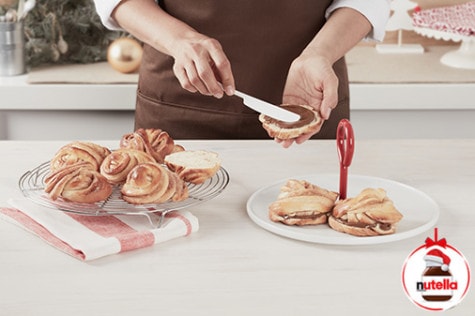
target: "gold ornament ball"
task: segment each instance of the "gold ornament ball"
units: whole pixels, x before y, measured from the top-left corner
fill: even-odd
[[[116,70],[122,73],[132,73],[138,70],[141,62],[143,50],[142,46],[135,40],[131,38],[120,38],[115,40],[109,45],[107,53],[107,59],[109,64]]]

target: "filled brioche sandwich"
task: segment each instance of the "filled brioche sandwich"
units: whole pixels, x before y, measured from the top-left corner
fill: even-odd
[[[388,198],[384,189],[367,188],[363,190],[355,197],[337,201],[328,220],[330,227],[337,231],[357,236],[372,236],[393,234],[396,230],[397,223],[402,219],[403,215],[397,210],[392,201]]]
[[[269,205],[269,218],[275,222],[281,222],[288,225],[295,225],[299,226],[308,225],[313,225],[327,223],[328,214],[332,209],[335,202],[338,197],[338,193],[327,190],[310,183],[304,180],[299,180],[291,179],[282,187],[276,201]]]

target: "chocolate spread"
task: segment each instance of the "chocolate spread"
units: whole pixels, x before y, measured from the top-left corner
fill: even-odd
[[[313,214],[306,214],[304,215],[296,213],[288,214],[282,217],[285,219],[315,219],[319,218],[323,216],[327,216],[327,214],[325,213],[318,213],[314,212]]]
[[[370,228],[370,229],[374,228],[379,227],[379,229],[386,231],[389,231],[392,227],[392,225],[388,223],[377,222],[374,224],[369,225],[369,224],[362,222],[350,223],[340,218],[336,218],[337,221],[345,225],[346,225],[359,228]]]
[[[300,119],[295,122],[286,122],[282,121],[266,116],[265,119],[267,123],[275,124],[282,128],[286,128],[289,129],[294,128],[298,128],[306,125],[312,122],[315,118],[315,113],[312,111],[302,106],[296,105],[282,105],[283,108],[292,112],[296,113],[300,115]]]

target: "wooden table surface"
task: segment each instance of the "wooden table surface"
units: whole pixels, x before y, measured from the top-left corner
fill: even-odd
[[[330,245],[299,241],[274,234],[255,224],[247,215],[246,202],[255,191],[279,180],[309,174],[338,173],[339,167],[335,141],[312,141],[286,149],[270,141],[180,141],[187,149],[204,149],[218,152],[231,179],[225,191],[217,197],[190,210],[200,221],[200,230],[192,235],[147,248],[87,262],[81,262],[55,249],[36,237],[9,223],[0,220],[0,315],[356,315],[428,315],[426,311],[414,305],[406,296],[401,283],[401,270],[407,256],[433,234],[431,230],[414,237],[385,244],[348,246]],[[440,205],[439,233],[464,254],[469,263],[475,264],[475,140],[371,140],[357,141],[350,174],[380,177],[404,183],[426,193]],[[51,158],[55,151],[67,142],[55,141],[0,141],[0,206],[7,206],[8,198],[21,196],[17,180],[26,171]],[[470,315],[475,309],[473,288],[460,304],[446,313],[450,315]],[[118,141],[96,141],[112,148],[118,146]]]

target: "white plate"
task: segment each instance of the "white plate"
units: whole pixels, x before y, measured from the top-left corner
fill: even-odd
[[[381,188],[385,189],[389,198],[393,200],[396,207],[404,216],[398,225],[396,233],[390,235],[369,237],[358,237],[335,231],[327,225],[302,226],[304,227],[291,226],[271,221],[268,216],[268,206],[276,199],[281,187],[285,184],[288,179],[284,179],[261,189],[256,192],[248,199],[247,210],[249,217],[259,226],[273,233],[293,239],[317,243],[341,245],[353,245],[376,244],[401,240],[415,236],[431,229],[437,222],[439,215],[439,208],[435,201],[424,193],[410,186],[394,181],[375,177],[355,175],[349,175],[347,197],[355,196],[365,188]],[[304,180],[327,189],[338,192],[339,188],[339,174],[321,174],[296,177],[294,179]]]

